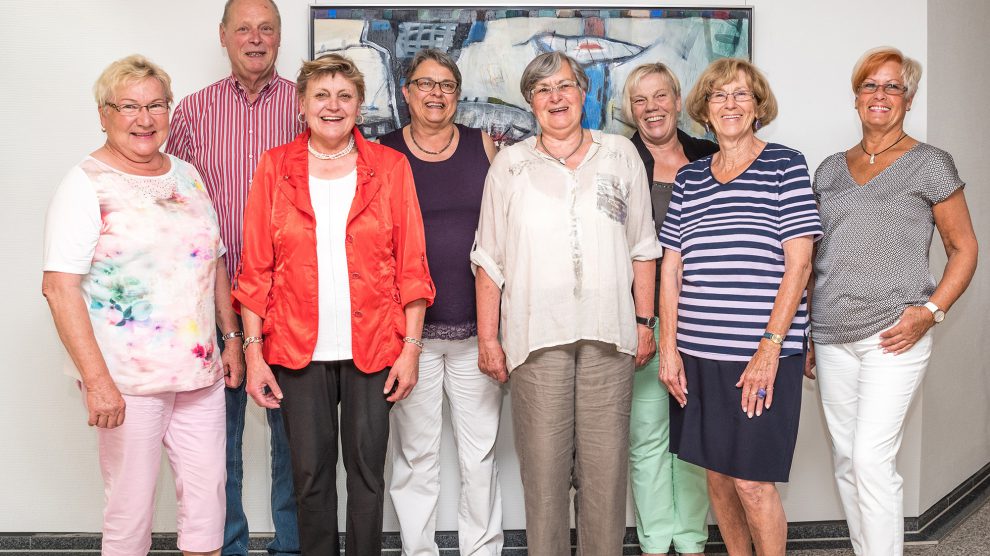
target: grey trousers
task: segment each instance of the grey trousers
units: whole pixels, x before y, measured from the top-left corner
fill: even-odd
[[[575,510],[579,556],[613,556],[621,553],[625,528],[628,463],[628,438],[634,367],[634,357],[618,352],[612,344],[583,340],[571,344],[542,349],[530,354],[525,363],[513,370],[510,381],[515,442],[524,490],[528,551],[531,556],[570,556],[570,488],[575,488]]]

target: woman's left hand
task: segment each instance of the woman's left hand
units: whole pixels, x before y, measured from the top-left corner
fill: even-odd
[[[741,388],[741,407],[748,417],[761,416],[764,409],[769,409],[773,399],[773,387],[780,357],[780,346],[763,339],[756,352],[750,360],[736,385],[737,388]],[[759,396],[760,389],[764,389],[765,399]]]
[[[638,339],[638,345],[635,360],[636,367],[640,367],[644,365],[652,359],[656,353],[656,344],[653,329],[637,323]]]
[[[234,389],[238,388],[244,379],[245,375],[245,369],[243,353],[240,344],[233,341],[229,341],[222,353],[221,358],[224,375],[225,385],[227,388]]]
[[[894,326],[880,334],[881,341],[880,346],[885,353],[899,354],[909,350],[935,324],[933,313],[923,306],[909,306],[903,312],[899,321]]]
[[[402,400],[408,397],[418,380],[418,373],[420,349],[413,344],[407,343],[390,369],[384,388],[384,393],[388,394],[387,401],[394,403]]]

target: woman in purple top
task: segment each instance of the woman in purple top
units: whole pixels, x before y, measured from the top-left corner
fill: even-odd
[[[446,391],[458,453],[461,481],[458,521],[459,550],[462,555],[499,555],[503,544],[501,499],[494,453],[502,401],[500,383],[479,372],[474,278],[470,270],[469,255],[477,226],[485,178],[496,149],[490,137],[482,131],[453,123],[462,76],[453,59],[441,50],[427,49],[418,52],[410,64],[402,92],[409,108],[410,124],[379,139],[381,143],[407,155],[411,165],[423,216],[431,273],[440,294],[425,316],[419,380],[411,395],[395,405],[391,413],[394,442],[390,494],[399,520],[403,555],[440,553],[434,538],[440,483],[439,447],[441,438],[443,397]]]

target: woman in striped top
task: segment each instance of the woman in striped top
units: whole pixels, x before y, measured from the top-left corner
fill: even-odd
[[[761,556],[785,554],[786,519],[774,482],[787,482],[798,429],[807,314],[804,291],[810,271],[813,242],[822,232],[804,156],[793,149],[759,140],[754,132],[776,118],[776,101],[763,74],[746,60],[722,59],[708,66],[687,98],[689,116],[715,131],[720,151],[685,166],[676,176],[673,196],[659,237],[665,249],[661,270],[660,321],[660,378],[684,410],[683,423],[670,429],[670,448],[679,458],[707,469],[710,500],[729,554],[750,554],[751,542]]]

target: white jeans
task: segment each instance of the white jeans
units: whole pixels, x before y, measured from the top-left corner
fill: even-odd
[[[395,404],[391,412],[391,429],[393,436],[393,467],[390,486],[390,495],[399,520],[403,556],[438,556],[439,550],[434,539],[440,487],[440,469],[439,452],[441,436],[443,398],[446,391],[457,449],[461,483],[458,511],[459,552],[463,556],[499,556],[503,543],[501,497],[495,458],[495,446],[502,404],[501,385],[479,371],[477,338],[455,341],[426,339],[420,359],[419,379],[409,397]]]
[[[820,394],[832,444],[835,475],[855,553],[860,556],[901,556],[903,552],[903,481],[896,468],[896,456],[902,440],[905,417],[914,395],[921,383],[928,365],[932,346],[932,331],[930,330],[908,351],[897,355],[885,354],[879,346],[879,333],[864,340],[843,344],[819,344],[815,346]]]

